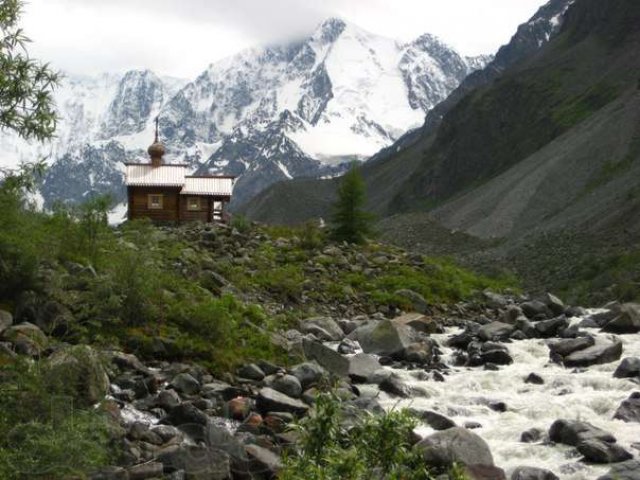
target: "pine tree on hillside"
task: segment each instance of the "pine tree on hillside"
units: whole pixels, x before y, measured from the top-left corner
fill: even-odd
[[[366,201],[366,197],[365,184],[359,169],[354,165],[349,172],[344,175],[338,190],[338,199],[334,206],[334,213],[332,219],[331,236],[334,240],[360,244],[365,242],[367,236],[372,233],[371,223],[373,219],[372,215],[363,209]]]

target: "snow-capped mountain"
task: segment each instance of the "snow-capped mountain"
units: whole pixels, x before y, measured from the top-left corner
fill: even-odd
[[[251,49],[211,65],[192,82],[161,78],[148,71],[132,71],[122,75],[105,75],[95,78],[68,77],[56,94],[61,120],[57,138],[47,146],[28,145],[5,134],[0,139],[6,165],[38,155],[50,155],[50,167],[41,192],[46,206],[57,200],[78,200],[91,193],[112,190],[122,193],[122,161],[144,158],[144,151],[152,139],[154,117],[159,116],[162,139],[168,147],[168,161],[186,161],[197,171],[239,175],[235,200],[241,203],[276,181],[293,177],[336,175],[352,160],[363,160],[392,143],[405,132],[422,124],[427,112],[446,97],[469,73],[484,66],[492,57],[465,58],[433,36],[426,35],[406,44],[370,33],[338,19],[329,19],[307,38],[280,45]]]

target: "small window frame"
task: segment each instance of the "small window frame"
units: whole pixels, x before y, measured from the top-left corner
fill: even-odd
[[[202,200],[200,197],[196,196],[190,196],[192,197],[187,197],[187,210],[190,211],[198,211],[202,210]],[[191,203],[194,202],[196,203]]]
[[[164,200],[164,196],[161,194],[149,194],[148,196],[148,200],[147,205],[149,210],[162,210],[163,208]]]

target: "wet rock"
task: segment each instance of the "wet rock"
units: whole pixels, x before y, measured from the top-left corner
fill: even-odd
[[[409,327],[395,324],[389,320],[382,320],[364,325],[358,328],[353,334],[365,353],[396,357],[403,357],[405,349],[417,339],[415,331]]]
[[[260,360],[256,362],[258,367],[263,371],[265,375],[272,375],[280,371],[280,368],[276,365],[272,363],[265,360]]]
[[[474,340],[474,333],[466,331],[465,332],[449,337],[446,343],[449,347],[464,350],[466,350],[471,342]]]
[[[585,460],[589,462],[603,464],[624,462],[633,458],[633,455],[631,454],[622,447],[615,443],[611,443],[596,439],[591,439],[579,443],[577,447],[578,451],[584,456]]]
[[[315,317],[302,320],[300,323],[300,330],[304,333],[310,333],[324,341],[339,341],[345,336],[344,332],[340,326],[330,317]]]
[[[134,466],[127,469],[129,480],[143,480],[162,477],[164,467],[162,463],[158,462],[148,462],[143,464]]]
[[[433,361],[434,355],[434,344],[429,339],[419,342],[413,343],[405,349],[403,357],[405,361],[421,365],[429,365]]]
[[[230,460],[228,454],[218,449],[202,446],[192,446],[182,445],[180,446],[172,446],[161,451],[158,455],[157,460],[163,464],[165,473],[170,474],[180,471],[185,472],[185,478],[191,480],[225,480],[229,478],[231,474],[230,467]]]
[[[541,385],[545,383],[543,378],[537,374],[536,373],[532,373],[528,375],[529,376],[525,379],[525,383],[530,384],[532,384]]]
[[[13,322],[13,316],[9,312],[0,309],[0,334],[6,330],[8,328],[12,326]]]
[[[273,478],[282,469],[282,463],[280,457],[270,450],[255,444],[246,445],[245,449],[251,460],[251,472],[254,476],[257,474],[266,478]]]
[[[314,360],[325,369],[331,373],[340,377],[347,377],[349,372],[349,360],[337,352],[321,343],[311,340],[305,338],[303,341],[303,348],[306,358],[310,360]]]
[[[483,465],[468,465],[463,468],[463,470],[465,477],[463,478],[470,480],[507,480],[505,472],[500,468],[495,466]]]
[[[357,343],[350,339],[346,338],[338,345],[338,352],[344,355],[355,354],[359,347]]]
[[[251,410],[252,406],[252,402],[250,398],[246,397],[238,397],[229,401],[228,401],[224,407],[224,414],[228,417],[237,420],[242,421],[247,417]]]
[[[314,362],[306,362],[295,366],[291,370],[291,374],[295,376],[299,381],[304,390],[317,383],[326,375],[326,371],[318,364]]]
[[[53,382],[71,387],[74,391],[74,398],[79,407],[88,407],[103,400],[109,391],[109,379],[107,373],[97,352],[91,347],[84,345],[78,345],[61,349],[50,356],[48,360],[49,371],[48,378]]]
[[[544,300],[548,308],[551,310],[553,314],[557,315],[561,315],[565,313],[566,307],[563,301],[558,297],[550,293],[545,293]]]
[[[490,290],[484,290],[482,293],[485,302],[488,307],[498,309],[505,308],[509,304],[509,300],[506,296],[493,292]]]
[[[455,422],[447,417],[437,412],[430,410],[422,410],[410,409],[411,414],[425,423],[435,430],[441,431],[456,427]]]
[[[538,334],[542,338],[550,338],[558,335],[560,331],[566,329],[569,325],[567,318],[563,315],[553,319],[540,321],[535,324],[535,328]]]
[[[628,460],[630,461],[623,462],[613,466],[607,475],[605,475],[598,478],[598,480],[640,480],[640,461],[636,460]]]
[[[478,423],[480,422],[470,421],[468,421],[464,423],[464,428],[471,430],[475,429],[479,429],[482,428],[482,424]]]
[[[535,467],[517,467],[513,472],[511,476],[511,480],[559,480],[559,478],[553,473],[551,471]]]
[[[548,344],[550,351],[550,355],[552,358],[557,355],[561,358],[569,355],[574,352],[585,349],[594,345],[595,343],[595,338],[591,336],[586,336],[573,339],[565,339],[552,342]]]
[[[621,341],[609,342],[596,342],[594,346],[574,352],[563,358],[563,364],[567,367],[587,367],[593,365],[605,364],[619,360],[622,354],[623,347]]]
[[[588,316],[580,322],[579,326],[582,328],[600,328],[602,327],[612,320],[617,317],[618,313],[619,306],[615,309],[609,309],[605,311],[592,314]]]
[[[537,300],[532,300],[534,301],[525,302],[520,305],[521,308],[526,317],[532,320],[537,320],[551,317],[553,314],[550,308],[544,302]]]
[[[254,364],[247,364],[238,369],[237,374],[241,378],[256,381],[261,381],[266,377],[265,373],[258,365]]]
[[[48,345],[48,337],[35,325],[27,322],[9,327],[2,333],[2,339],[13,344],[16,352],[20,354],[34,357],[41,355]]]
[[[509,353],[503,350],[497,350],[497,349],[480,353],[480,357],[482,364],[488,364],[490,363],[496,365],[508,365],[513,363],[513,360],[509,354]]]
[[[499,322],[492,322],[483,326],[478,330],[477,335],[481,340],[485,341],[498,340],[502,340],[507,339],[510,335],[516,328],[512,325]]]
[[[194,395],[199,392],[201,387],[200,382],[194,378],[191,374],[187,373],[180,373],[173,378],[170,383],[170,387],[181,393],[188,395]]]
[[[361,353],[363,354],[357,354],[349,358],[349,377],[355,382],[366,382],[374,373],[382,368],[378,360],[372,355]]]
[[[279,373],[265,378],[265,385],[292,398],[298,398],[301,396],[303,389],[301,383],[295,376],[281,373]]]
[[[640,423],[640,392],[634,392],[628,399],[623,401],[616,411],[614,418],[621,420],[625,422],[633,422]]]
[[[616,378],[629,378],[640,377],[640,358],[634,357],[629,357],[622,360],[622,361],[615,371],[613,375]]]
[[[406,299],[410,304],[413,310],[419,313],[424,314],[429,312],[428,304],[422,295],[412,290],[406,289],[395,291],[394,296],[400,297]]]
[[[543,430],[536,428],[532,428],[527,430],[521,434],[520,441],[523,443],[535,443],[543,440],[545,434]]]
[[[392,373],[391,375],[381,381],[379,388],[383,391],[392,395],[398,396],[404,398],[408,398],[412,395],[412,390],[410,386],[406,384],[404,380],[396,374]]]
[[[614,319],[605,324],[602,330],[606,332],[621,334],[631,334],[640,332],[640,304],[628,303],[620,306],[618,314]]]
[[[460,427],[455,427],[434,434],[427,437],[416,445],[416,446],[422,453],[427,464],[438,467],[449,467],[456,463],[464,465],[482,465],[493,466],[494,462],[491,452],[487,444],[481,437],[470,431]]]
[[[572,446],[576,446],[580,443],[591,440],[597,440],[613,444],[616,440],[612,434],[596,427],[589,423],[575,420],[556,420],[552,425],[549,431],[549,439],[554,442]]]
[[[304,403],[299,400],[290,397],[266,386],[265,388],[261,389],[256,400],[256,405],[259,411],[264,415],[270,412],[288,412],[298,416],[304,415],[308,411],[309,407]]]
[[[398,326],[407,326],[421,333],[428,334],[438,333],[441,329],[434,320],[420,313],[409,313],[395,318],[391,321]]]
[[[488,403],[488,407],[492,410],[497,412],[502,413],[506,412],[508,408],[505,402],[499,402],[501,401],[496,402],[494,401]]]
[[[206,425],[208,421],[207,415],[190,403],[182,403],[171,410],[166,417],[162,419],[161,423],[172,425],[178,427],[185,425],[195,424],[198,425]]]

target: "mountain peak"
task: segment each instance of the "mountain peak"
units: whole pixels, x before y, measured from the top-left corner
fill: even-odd
[[[323,42],[328,43],[334,42],[344,31],[347,27],[347,23],[343,19],[336,17],[331,17],[322,22],[316,30],[316,34]]]

